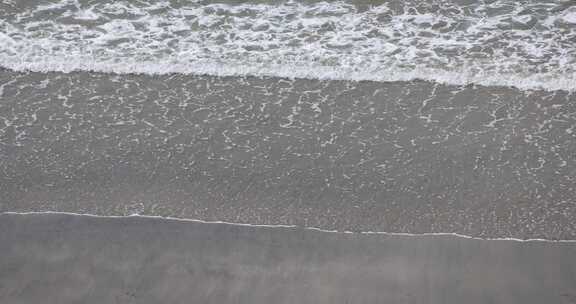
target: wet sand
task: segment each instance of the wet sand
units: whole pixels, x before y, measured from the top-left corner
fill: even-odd
[[[20,304],[29,303],[57,304],[80,303],[252,303],[427,303],[456,304],[515,303],[530,304],[553,303],[570,304],[576,302],[576,243],[531,242],[475,240],[449,236],[396,236],[329,233],[292,228],[269,228],[187,222],[137,217],[121,218],[102,218],[56,214],[42,215],[5,215],[0,215],[0,303]]]
[[[482,237],[576,239],[576,95],[565,92],[521,91],[513,88],[448,86],[421,81],[388,83],[231,77],[118,75],[91,73],[18,73],[0,69],[0,211],[54,211],[108,215],[143,214],[251,224],[295,225],[333,230],[403,232],[412,233],[449,232]]]

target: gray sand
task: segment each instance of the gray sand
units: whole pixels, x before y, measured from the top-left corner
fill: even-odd
[[[485,304],[489,303],[524,304],[576,304],[576,243],[527,242],[474,240],[448,236],[394,236],[327,233],[300,229],[247,227],[141,218],[100,218],[51,214],[47,215],[0,215],[0,303],[12,304],[125,303],[248,303],[252,304],[313,303],[368,303]]]
[[[145,214],[255,224],[286,224],[337,230],[404,232],[449,232],[486,237],[576,239],[576,96],[565,92],[521,91],[511,88],[459,87],[420,82],[383,83],[245,78],[221,78],[178,75],[162,76],[115,75],[91,73],[16,73],[0,69],[0,211],[56,211],[110,215]]]

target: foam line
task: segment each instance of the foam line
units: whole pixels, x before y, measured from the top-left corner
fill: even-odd
[[[547,74],[536,74],[524,77],[519,75],[505,75],[485,73],[474,73],[466,70],[448,71],[426,68],[420,68],[409,70],[390,68],[384,70],[378,69],[359,71],[354,68],[284,66],[266,66],[219,64],[210,62],[181,64],[175,63],[142,63],[122,64],[70,59],[66,61],[57,58],[47,59],[41,62],[23,62],[3,60],[0,57],[0,67],[20,72],[61,72],[66,73],[83,71],[90,72],[121,74],[167,75],[165,74],[206,75],[223,77],[234,76],[276,77],[294,79],[334,80],[349,81],[367,81],[384,82],[420,80],[431,81],[447,85],[464,85],[473,84],[486,86],[513,87],[524,90],[559,90],[572,91],[576,90],[576,75],[566,75],[561,78],[551,73]]]
[[[32,212],[1,212],[0,216],[5,215],[41,215],[50,214],[76,216],[99,218],[128,218],[135,217],[147,219],[158,219],[171,221],[190,222],[208,224],[216,224],[249,227],[257,227],[287,229],[301,229],[328,233],[370,235],[401,236],[412,237],[451,237],[460,238],[483,241],[504,241],[527,242],[539,242],[562,243],[576,243],[576,240],[560,240],[538,239],[499,238],[486,238],[476,237],[455,233],[427,233],[415,234],[407,233],[385,232],[368,231],[362,232],[328,230],[314,227],[303,227],[292,225],[276,225],[254,224],[237,223],[221,221],[208,221],[196,219],[157,216],[133,214],[127,216],[123,216],[107,215],[109,216],[80,213],[47,211],[36,211]]]

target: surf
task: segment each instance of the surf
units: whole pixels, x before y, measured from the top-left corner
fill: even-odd
[[[418,79],[456,85],[475,84],[490,86],[510,86],[522,89],[573,90],[576,86],[576,7],[559,1],[534,2],[502,0],[463,4],[458,1],[402,2],[372,2],[367,4],[357,1],[284,1],[236,3],[230,2],[184,1],[172,2],[120,1],[112,2],[102,1],[54,0],[41,4],[13,5],[0,20],[0,66],[17,71],[56,72],[83,71],[113,73],[214,75],[219,76],[257,76],[362,81],[405,81]]]

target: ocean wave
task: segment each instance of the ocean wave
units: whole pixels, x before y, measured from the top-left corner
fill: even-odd
[[[568,2],[492,0],[463,4],[458,1],[435,0],[422,3],[415,1],[356,1],[289,1],[248,3],[193,1],[103,1],[53,0],[37,4],[13,4],[0,19],[0,66],[19,71],[83,71],[158,74],[175,73],[229,76],[261,76],[347,80],[396,81],[419,79],[459,85],[470,83],[491,86],[511,86],[523,89],[575,90],[576,80],[576,7]]]

